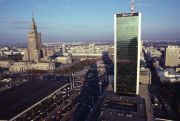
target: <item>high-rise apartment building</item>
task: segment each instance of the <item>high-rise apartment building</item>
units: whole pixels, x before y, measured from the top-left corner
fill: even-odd
[[[34,18],[32,18],[32,23],[30,32],[28,34],[28,61],[32,61],[39,62],[40,59],[42,55],[41,56],[42,50],[42,48],[41,35],[42,34],[37,31],[37,27],[35,23]]]
[[[131,12],[132,13],[125,13],[115,14],[114,17],[114,31],[115,51],[115,74],[114,91],[119,94],[136,95],[138,95],[139,91],[139,81],[140,61],[140,53],[141,33],[141,13],[137,13],[133,12],[134,8]]]
[[[180,48],[175,46],[169,46],[166,48],[165,61],[165,66],[168,67],[177,67],[180,63],[179,64],[180,60],[179,58],[180,56]]]
[[[63,44],[62,45],[62,52],[65,53],[66,53],[66,47],[65,43]]]

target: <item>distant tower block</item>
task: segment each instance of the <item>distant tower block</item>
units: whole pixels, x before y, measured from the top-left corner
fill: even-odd
[[[66,45],[64,44],[62,44],[62,49],[63,53],[66,53]]]
[[[95,53],[95,43],[92,43],[92,53]]]

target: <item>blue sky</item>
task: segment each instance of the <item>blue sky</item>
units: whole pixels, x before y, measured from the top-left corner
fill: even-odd
[[[32,10],[34,10],[34,14],[38,29],[42,34],[42,39],[47,42],[54,41],[68,41],[101,40],[113,40],[113,13],[128,12],[130,11],[130,0],[0,0],[0,42],[27,42],[27,34],[30,29],[32,13]],[[135,10],[142,12],[142,39],[180,39],[180,14],[179,10],[180,0],[136,0],[136,5]]]

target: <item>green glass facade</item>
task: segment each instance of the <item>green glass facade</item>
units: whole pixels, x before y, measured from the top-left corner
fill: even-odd
[[[139,75],[138,70],[139,72],[138,61],[139,52],[140,32],[140,13],[124,13],[122,14],[116,14],[115,17],[115,43],[116,47],[115,52],[116,50],[115,73],[115,84],[115,91],[116,93],[125,94],[138,94],[139,82]]]

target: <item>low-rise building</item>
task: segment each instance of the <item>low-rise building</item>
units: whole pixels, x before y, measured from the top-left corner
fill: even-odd
[[[139,78],[140,82],[140,83],[145,84],[151,84],[151,73],[149,69],[147,68],[141,68],[140,71],[140,80]]]
[[[17,62],[13,63],[11,66],[10,64],[9,70],[13,72],[20,72],[28,70],[28,63],[26,62]]]
[[[101,109],[100,114],[98,118],[98,121],[146,121],[147,119],[145,111],[145,106],[144,99],[143,99],[139,97],[133,97],[123,96],[119,96],[115,94],[108,94],[105,98],[101,106]]]
[[[29,69],[32,70],[54,70],[55,68],[55,63],[49,63],[51,62],[47,63],[43,62],[40,62],[36,63],[30,64]]]
[[[148,48],[147,49],[147,55],[150,59],[151,58],[155,57],[160,58],[162,54],[161,51],[157,50],[156,48],[150,47]]]
[[[163,70],[162,68],[158,67],[156,67],[156,72],[158,76],[159,77],[161,82],[164,83],[168,83],[166,82],[171,83],[180,82],[180,73],[178,73],[173,69],[169,69]]]
[[[10,62],[8,61],[0,61],[0,67],[5,68],[9,68],[10,66]]]
[[[32,63],[26,62],[21,62],[5,61],[0,61],[0,67],[7,68],[9,68],[10,71],[15,72],[21,72],[29,70],[46,70],[46,71],[50,70],[54,70],[55,68],[55,63],[45,62]]]
[[[72,59],[69,57],[58,57],[54,60],[57,62],[59,62],[65,64],[72,63]]]
[[[46,51],[46,55],[47,57],[52,56],[56,53],[55,52],[54,48],[47,48]]]
[[[175,73],[177,72],[171,73],[173,72],[169,72],[166,70],[164,71],[160,71],[159,73],[160,81],[163,83],[168,82],[172,83],[176,82],[180,82],[180,73]]]

